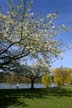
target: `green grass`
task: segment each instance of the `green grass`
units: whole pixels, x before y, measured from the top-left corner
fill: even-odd
[[[4,90],[0,90],[0,108],[72,108],[72,89],[68,88],[70,89],[62,88],[63,89],[59,88],[54,88],[52,89],[33,89],[35,90],[27,89],[17,89],[11,90],[13,89],[7,90],[8,89]]]

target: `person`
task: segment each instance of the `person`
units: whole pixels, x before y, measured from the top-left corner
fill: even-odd
[[[17,88],[19,88],[19,84],[17,82],[16,87]]]

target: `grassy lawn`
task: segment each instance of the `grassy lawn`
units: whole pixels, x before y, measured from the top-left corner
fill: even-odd
[[[54,89],[33,89],[35,90],[27,89],[17,89],[11,90],[13,89],[9,90],[5,89],[7,90],[0,90],[0,108],[72,108],[72,89],[68,88],[70,89],[62,88],[63,89],[59,88],[60,89],[56,88],[52,88]]]

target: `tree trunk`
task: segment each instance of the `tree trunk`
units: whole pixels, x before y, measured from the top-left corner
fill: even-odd
[[[31,78],[31,89],[34,89],[34,80],[35,79]]]

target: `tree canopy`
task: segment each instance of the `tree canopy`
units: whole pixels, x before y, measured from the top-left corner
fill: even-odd
[[[61,67],[60,68],[56,68],[52,71],[54,71],[54,82],[59,86],[65,85],[66,84],[67,85],[72,83],[72,69],[71,68],[67,68]]]
[[[16,3],[15,4],[14,0],[8,0],[9,8],[8,12],[5,14],[1,12],[0,15],[0,69],[4,69],[3,70],[11,67],[18,59],[20,62],[21,58],[29,57],[33,59],[45,58],[43,59],[49,64],[51,63],[53,59],[58,57],[61,54],[63,46],[62,45],[60,41],[55,40],[55,35],[56,37],[59,33],[64,31],[65,29],[67,32],[67,29],[65,25],[58,26],[58,27],[53,23],[53,19],[57,19],[56,18],[58,14],[56,13],[51,13],[49,14],[45,17],[38,17],[36,18],[34,14],[30,11],[32,4],[32,0],[21,0]]]

